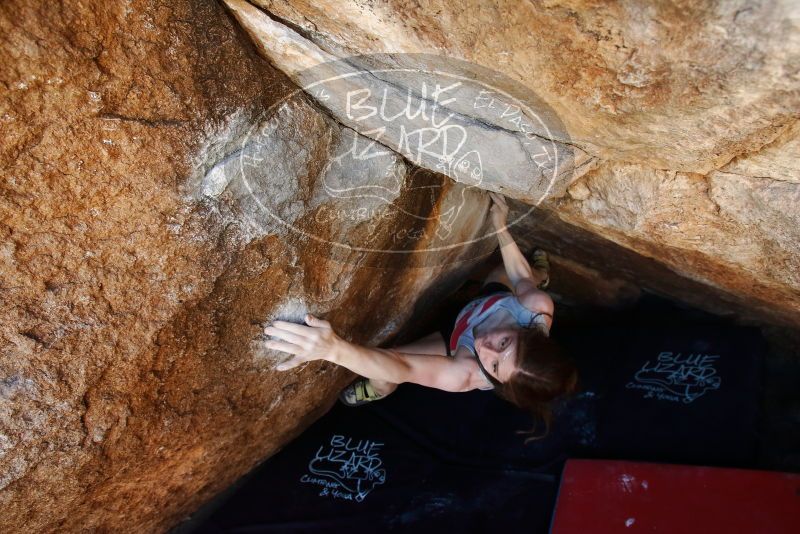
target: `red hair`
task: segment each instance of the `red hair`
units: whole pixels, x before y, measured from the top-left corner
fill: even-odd
[[[545,437],[549,431],[552,418],[552,402],[562,396],[568,395],[576,391],[578,378],[577,370],[573,362],[567,356],[559,345],[538,328],[525,328],[519,330],[517,350],[514,372],[507,381],[496,385],[494,391],[502,398],[531,413],[534,417],[534,427],[528,431],[518,431],[526,435],[535,432],[539,421],[544,423],[545,429],[543,434],[526,438],[525,443]]]

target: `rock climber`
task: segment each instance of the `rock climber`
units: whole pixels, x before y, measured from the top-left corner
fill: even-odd
[[[266,342],[266,347],[292,354],[292,358],[278,366],[277,370],[286,370],[311,360],[326,360],[347,368],[361,376],[340,393],[341,401],[350,406],[357,406],[387,397],[402,383],[409,382],[452,392],[465,392],[475,389],[492,390],[502,398],[528,411],[549,426],[552,400],[575,390],[577,370],[549,335],[554,309],[552,298],[544,291],[550,279],[547,254],[539,249],[533,253],[533,269],[514,241],[507,227],[508,206],[502,195],[491,193],[490,219],[498,237],[503,263],[486,276],[479,296],[463,307],[456,317],[445,321],[446,327],[409,344],[387,348],[364,347],[345,341],[336,334],[328,321],[309,315],[305,317],[306,326],[278,320],[264,330],[272,339]]]

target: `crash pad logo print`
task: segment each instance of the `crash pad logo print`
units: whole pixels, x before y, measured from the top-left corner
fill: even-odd
[[[635,374],[633,380],[626,385],[626,389],[636,389],[644,391],[644,398],[655,398],[659,400],[678,402],[688,404],[693,402],[710,391],[718,390],[721,385],[721,379],[715,366],[715,362],[719,359],[719,355],[695,354],[685,355],[681,353],[660,352],[655,361],[647,361]]]
[[[320,496],[360,502],[377,486],[386,483],[386,472],[379,454],[384,444],[370,440],[358,440],[341,435],[333,435],[327,444],[321,445],[308,465],[308,473],[301,477],[300,482],[321,486]]]

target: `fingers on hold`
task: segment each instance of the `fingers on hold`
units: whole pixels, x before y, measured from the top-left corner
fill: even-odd
[[[274,322],[271,327],[274,329],[278,329],[290,332],[301,335],[306,333],[308,331],[306,326],[285,321],[279,321]]]
[[[491,197],[493,202],[492,208],[496,207],[499,209],[505,209],[507,205],[503,195],[498,193],[490,192]]]
[[[308,313],[305,318],[306,323],[311,326],[328,327],[330,326],[330,323],[326,320],[318,318]]]
[[[305,337],[286,330],[273,329],[269,331],[264,330],[266,333],[280,340],[288,342],[304,348],[306,344],[306,340]]]
[[[282,341],[274,340],[269,340],[265,342],[265,347],[276,350],[293,354],[298,354],[303,351],[300,347],[294,344]]]
[[[283,371],[292,369],[304,362],[296,358],[292,358],[281,363],[274,368],[279,371]]]

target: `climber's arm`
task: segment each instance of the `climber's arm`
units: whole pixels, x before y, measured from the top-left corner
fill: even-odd
[[[367,378],[395,383],[413,383],[446,391],[458,392],[471,390],[472,369],[466,360],[431,354],[414,354],[402,353],[394,349],[368,348],[344,341],[329,360]]]
[[[351,343],[337,336],[327,321],[308,315],[306,319],[307,326],[277,320],[264,331],[274,338],[266,342],[266,347],[293,354],[292,358],[277,366],[277,370],[288,370],[311,360],[326,360],[344,367],[367,378],[395,383],[410,382],[447,391],[466,391],[471,389],[473,371],[468,362],[463,359],[431,354],[413,354],[400,352],[396,349],[368,348]]]
[[[533,282],[533,272],[527,260],[522,253],[507,228],[498,231],[497,235],[500,246],[501,253],[506,272],[514,287],[515,293],[519,294],[519,286],[521,282]]]
[[[534,274],[527,260],[522,253],[508,230],[507,221],[508,207],[502,195],[490,193],[493,202],[490,212],[490,217],[498,239],[504,266],[516,294],[520,293],[518,286],[522,282],[534,280]]]
[[[533,271],[511,235],[506,224],[508,207],[503,197],[498,194],[490,193],[493,203],[490,215],[496,231],[506,272],[513,286],[515,295],[522,305],[535,312],[543,313],[549,316],[548,325],[551,323],[554,310],[554,304],[549,294],[539,289],[538,285],[547,277],[539,271]]]

